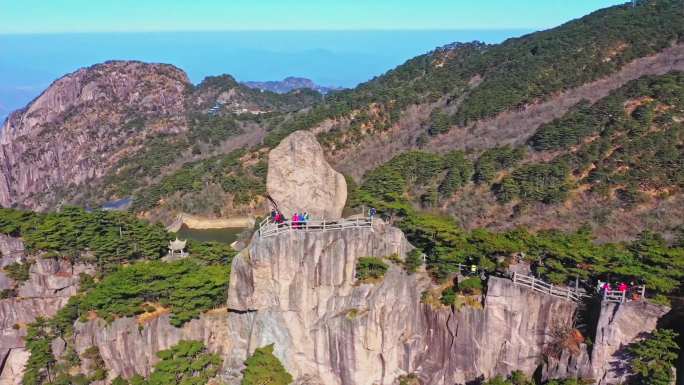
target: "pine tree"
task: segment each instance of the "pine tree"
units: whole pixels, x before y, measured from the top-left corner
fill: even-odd
[[[630,346],[629,351],[633,357],[630,362],[630,367],[635,379],[638,384],[649,385],[670,385],[673,375],[673,365],[678,356],[677,351],[679,347],[676,341],[677,333],[669,329],[657,329],[649,337]]]
[[[273,354],[274,345],[272,344],[255,350],[254,354],[245,361],[246,367],[243,372],[244,376],[240,385],[287,385],[293,382],[293,378],[285,369],[279,360]]]

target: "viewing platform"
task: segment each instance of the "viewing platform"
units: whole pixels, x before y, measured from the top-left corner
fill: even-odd
[[[279,223],[274,222],[268,218],[262,221],[259,226],[258,233],[259,238],[265,238],[287,232],[317,232],[338,231],[348,229],[368,229],[372,231],[373,227],[373,219],[369,217],[364,217],[360,218],[349,218],[313,220],[294,222],[290,220]]]
[[[589,297],[587,294],[568,288],[556,286],[534,277],[515,273],[513,273],[512,278],[514,284],[526,287],[538,292],[573,301],[578,302],[582,300],[582,298]]]
[[[585,298],[591,297],[590,295],[575,289],[553,285],[535,277],[521,274],[513,273],[511,278],[515,284],[529,288],[538,292],[578,302]],[[601,295],[603,302],[624,303],[634,301],[638,301],[645,298],[645,286],[634,286],[630,291],[608,290],[601,290]]]
[[[638,301],[645,298],[645,286],[641,285],[642,286],[636,286],[632,288],[628,291],[612,290],[608,289],[602,290],[602,300],[609,302],[622,303],[634,301]]]

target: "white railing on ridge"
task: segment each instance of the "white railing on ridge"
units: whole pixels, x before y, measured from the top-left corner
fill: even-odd
[[[373,220],[369,217],[362,218],[342,219],[333,219],[313,220],[293,222],[290,220],[279,223],[275,223],[268,218],[264,219],[259,225],[258,233],[260,238],[264,238],[286,232],[294,231],[303,232],[320,232],[333,231],[354,228],[367,228],[372,230]]]
[[[602,299],[608,302],[623,303],[632,301],[636,301],[644,298],[645,294],[645,285],[633,287],[630,291],[631,296],[629,296],[627,291],[614,290],[608,289],[602,289]]]
[[[545,294],[549,294],[558,297],[563,298],[577,302],[579,302],[582,298],[589,297],[588,295],[568,288],[556,286],[534,277],[520,274],[514,272],[512,278],[514,284],[526,287]]]
[[[367,228],[372,231],[373,220],[369,217],[359,217],[361,218],[326,220],[313,220],[293,222],[291,220],[280,223],[274,223],[268,217],[259,224],[258,234],[260,239],[291,231],[304,232],[320,232],[340,230],[352,228]],[[513,272],[511,279],[515,285],[526,287],[538,292],[578,302],[590,295],[565,287],[557,286],[534,277]],[[603,301],[623,303],[632,300],[626,297],[626,293],[613,290],[603,290]],[[474,270],[472,265],[466,265],[458,263],[458,271],[464,271],[466,275],[476,275],[483,272],[477,266]],[[640,298],[644,298],[645,286],[640,286]]]

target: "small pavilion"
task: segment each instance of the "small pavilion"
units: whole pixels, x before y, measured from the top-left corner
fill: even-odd
[[[187,241],[188,240],[180,240],[177,238],[174,240],[169,242],[169,256],[172,258],[176,256],[178,254],[179,257],[184,257],[188,254],[184,251],[186,247]]]

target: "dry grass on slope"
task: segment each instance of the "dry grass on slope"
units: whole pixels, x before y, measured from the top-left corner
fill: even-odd
[[[445,152],[456,149],[477,151],[507,144],[516,145],[524,144],[540,126],[562,116],[572,107],[582,100],[597,101],[632,80],[648,75],[661,75],[674,70],[684,70],[684,44],[678,44],[664,50],[658,54],[638,59],[627,64],[619,71],[602,79],[559,93],[545,102],[528,105],[521,109],[504,112],[490,119],[482,120],[465,127],[453,127],[449,132],[432,138],[423,148],[430,151]],[[418,148],[417,141],[418,137],[425,132],[429,117],[435,105],[419,105],[410,107],[403,112],[399,123],[380,133],[359,138],[356,144],[339,151],[330,158],[335,168],[356,178],[399,154],[408,150]]]

